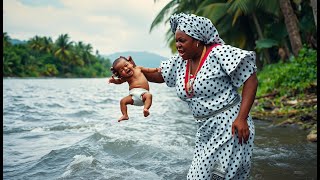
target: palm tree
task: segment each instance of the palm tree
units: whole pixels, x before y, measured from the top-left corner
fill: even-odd
[[[279,3],[280,3],[280,7],[284,17],[285,22],[289,36],[290,41],[293,53],[296,57],[298,55],[299,51],[302,47],[301,37],[299,32],[299,28],[297,24],[298,22],[297,16],[295,15],[289,0],[280,0]]]
[[[239,34],[243,36],[242,41],[233,43],[241,43],[237,45],[241,48],[247,47],[248,48],[253,48],[251,47],[245,46],[246,42],[256,42],[257,39],[261,41],[265,39],[264,33],[262,29],[260,21],[263,21],[262,25],[269,24],[265,22],[271,22],[269,20],[279,16],[279,6],[277,0],[271,0],[267,1],[261,0],[229,0],[226,4],[227,8],[227,12],[226,16],[232,16],[232,22],[231,31],[237,30],[239,33],[231,33],[234,34]],[[243,26],[243,23],[239,23],[238,26],[235,26],[236,22],[241,20],[242,17],[242,21],[247,21],[247,24],[254,24],[255,29],[251,28],[251,32],[247,30],[246,31],[247,27]],[[271,61],[270,55],[268,49],[265,48],[262,50],[265,56],[265,60],[266,60],[265,64],[269,64]],[[227,24],[229,20],[228,18],[224,18],[227,22]],[[263,14],[264,16],[268,16],[270,17],[257,16]],[[251,35],[253,34],[257,34],[257,37]],[[242,30],[240,33],[238,29]],[[234,36],[233,38],[237,40]],[[245,29],[242,28],[245,27]]]
[[[8,32],[3,32],[3,46],[4,48],[11,45],[10,40],[10,38],[8,34],[6,33]]]
[[[84,52],[83,57],[86,62],[88,62],[90,68],[91,64],[91,60],[93,56],[92,54],[93,48],[91,44],[88,44],[84,46]]]
[[[8,58],[5,58],[3,55],[3,76],[10,76],[12,72],[12,68],[11,67],[13,66],[13,62],[10,62],[12,61]]]
[[[202,2],[202,0],[187,0],[183,1],[175,0],[171,0],[157,15],[155,19],[153,21],[151,25],[149,30],[150,32],[157,26],[162,22],[166,23],[169,22],[171,14],[183,12],[187,13],[191,13],[195,14],[197,9],[195,8],[199,7]],[[166,31],[166,36],[168,40],[169,47],[171,48],[172,53],[176,52],[174,36],[170,29],[168,29],[167,33]],[[153,1],[156,2],[156,1],[157,0]]]
[[[191,1],[177,1],[173,0],[168,3],[159,13],[154,20],[151,25],[150,31],[162,21],[167,22],[169,21],[169,12],[176,13],[182,12],[193,13],[202,16],[208,17],[215,25],[219,31],[220,36],[229,44],[242,48],[246,48],[250,49],[255,48],[255,39],[264,39],[262,28],[258,20],[257,11],[260,13],[264,12],[272,15],[273,16],[278,16],[279,6],[276,0],[271,0],[267,2],[260,0],[255,1],[253,0],[236,0],[238,1],[231,0],[227,1],[223,0],[211,0],[199,1],[195,0]],[[172,52],[175,52],[175,44],[173,34],[168,30],[167,35]],[[268,63],[270,62],[269,54],[266,49],[265,55]]]
[[[75,49],[76,53],[80,55],[79,56],[83,61],[89,65],[90,68],[91,64],[91,58],[94,56],[91,54],[93,50],[93,46],[92,48],[91,44],[86,44],[81,41],[80,41],[76,44]]]
[[[12,73],[12,69],[9,67],[13,65],[12,61],[11,63],[9,57],[8,59],[6,54],[7,50],[7,47],[10,46],[10,41],[9,43],[10,38],[8,34],[5,32],[3,32],[3,49],[4,47],[3,52],[3,64],[2,62],[3,68],[3,76],[8,76]]]
[[[30,64],[30,68],[32,65],[38,65],[40,66],[41,61],[38,61],[41,56],[41,54],[43,46],[43,38],[39,36],[36,35],[36,36],[30,39],[27,44],[30,49],[31,49],[30,58],[26,58],[25,62],[24,60],[23,62],[29,66]],[[32,55],[33,58],[31,58]],[[33,66],[35,67],[37,66]]]
[[[43,45],[42,46],[43,42],[42,44],[43,39],[39,36],[36,35],[35,37],[31,38],[28,42],[29,45],[31,49],[37,52],[40,52]]]
[[[81,41],[79,41],[79,42],[75,44],[73,51],[73,54],[76,58],[75,57],[76,61],[80,61],[78,62],[82,61],[82,63],[79,63],[83,65],[84,64],[84,60],[83,56],[84,46],[85,46],[83,42]]]
[[[42,38],[41,51],[48,53],[51,53],[53,50],[53,42],[51,38],[52,37],[44,37]]]
[[[265,44],[265,29],[266,25],[273,21],[274,18],[279,16],[279,6],[277,0],[262,1],[264,0],[230,0],[226,2],[224,1],[213,3],[211,1],[207,0],[198,9],[198,13],[200,13],[204,16],[209,17],[216,26],[219,31],[220,36],[229,44],[242,48],[251,49],[255,48],[259,54],[260,49],[257,49],[257,43],[259,42]],[[264,64],[269,64],[271,61],[270,55],[268,50],[265,46],[265,48],[261,49],[264,55],[265,59]],[[270,45],[276,45],[274,43]]]
[[[151,32],[153,29],[154,28],[162,22],[164,21],[166,23],[168,22],[170,17],[171,13],[177,13],[184,12],[191,13],[195,13],[197,9],[195,8],[198,7],[199,7],[202,2],[202,0],[186,0],[182,1],[176,0],[171,0],[158,14],[152,23],[149,31]],[[156,0],[153,1],[156,2]]]
[[[61,34],[58,38],[55,43],[57,47],[57,49],[54,54],[62,63],[62,69],[64,74],[65,70],[65,64],[68,64],[71,59],[72,56],[71,51],[73,42],[72,41],[70,42],[69,40],[70,38],[68,34]]]

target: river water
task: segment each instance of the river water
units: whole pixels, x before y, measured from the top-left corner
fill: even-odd
[[[142,107],[128,106],[129,120],[118,123],[117,119],[121,116],[119,105],[120,99],[128,94],[128,84],[119,85],[107,84],[107,78],[94,79],[3,79],[3,178],[8,180],[25,179],[50,179],[135,180],[185,180],[192,159],[195,133],[195,122],[185,103],[178,99],[173,88],[169,88],[162,84],[150,83],[153,102],[149,117],[145,118],[142,113]],[[306,140],[307,132],[296,127],[276,127],[267,122],[254,120],[256,128],[255,146],[253,153],[253,160],[250,179],[257,180],[261,179],[270,180],[291,180],[295,179],[312,180],[317,179],[317,143],[311,143]]]

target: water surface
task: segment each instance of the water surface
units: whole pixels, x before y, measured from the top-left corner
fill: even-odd
[[[192,159],[194,142],[195,128],[194,120],[185,103],[178,99],[173,88],[169,88],[162,84],[150,83],[153,102],[149,117],[145,118],[142,113],[142,107],[128,106],[130,120],[118,123],[117,119],[121,116],[119,105],[120,99],[128,94],[128,84],[119,85],[107,84],[107,79],[3,79],[3,179],[77,179],[130,180],[137,179],[158,180],[185,179]],[[317,151],[316,143],[310,143],[306,141],[307,132],[296,127],[285,128],[272,126],[267,122],[255,120],[256,130],[255,145],[253,153],[253,161],[251,173],[251,179],[281,180],[304,179],[317,179],[316,167]]]

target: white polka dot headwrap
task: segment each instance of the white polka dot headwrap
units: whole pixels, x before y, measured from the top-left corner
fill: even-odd
[[[224,44],[224,42],[220,37],[217,30],[210,20],[210,19],[203,17],[197,16],[193,14],[190,14],[181,13],[177,14],[173,14],[170,19],[171,31],[175,34],[176,30],[178,29],[182,31],[188,35],[207,44]]]

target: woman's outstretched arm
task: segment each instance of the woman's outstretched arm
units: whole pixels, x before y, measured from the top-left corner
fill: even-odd
[[[163,83],[164,81],[163,76],[162,78],[161,72],[155,72],[151,73],[144,73],[144,74],[148,81],[158,83]]]
[[[163,83],[164,81],[163,77],[162,76],[160,71],[158,69],[157,72],[143,72],[148,81],[158,83]],[[135,67],[136,65],[134,61],[130,55],[127,59],[130,61],[128,62],[131,62],[134,66]]]

